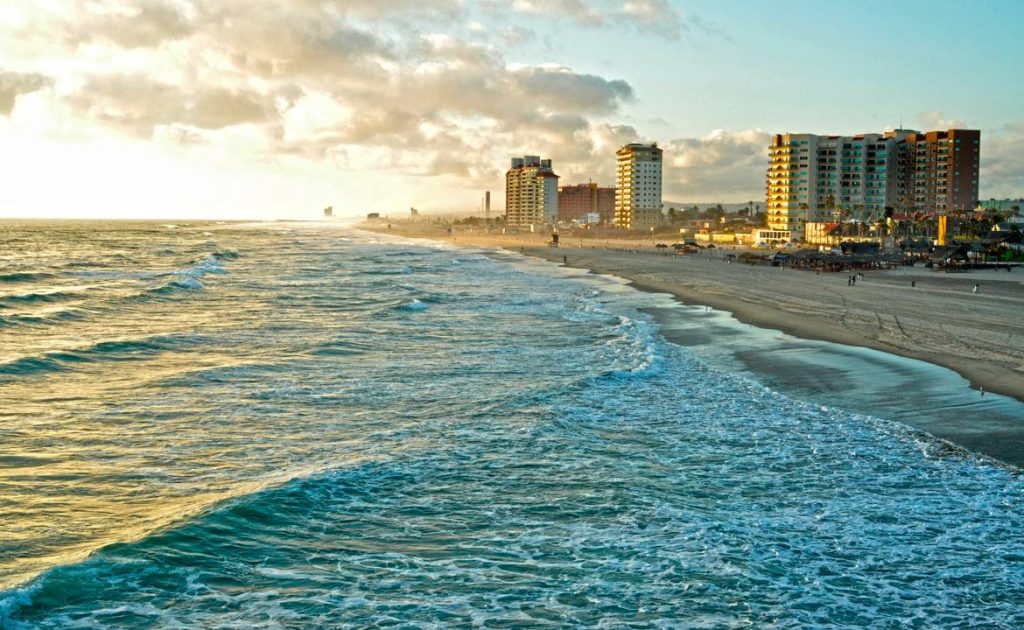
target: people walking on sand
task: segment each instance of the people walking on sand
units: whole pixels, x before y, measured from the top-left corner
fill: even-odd
[[[975,283],[973,287],[972,293],[977,294],[979,291],[979,284]]]

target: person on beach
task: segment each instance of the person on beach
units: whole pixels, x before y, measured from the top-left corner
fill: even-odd
[[[979,284],[976,283],[973,287],[972,293],[977,294],[979,290]]]

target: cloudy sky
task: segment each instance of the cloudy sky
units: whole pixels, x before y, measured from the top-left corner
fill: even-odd
[[[552,158],[563,182],[612,183],[615,147],[631,140],[657,140],[666,151],[666,199],[686,201],[761,201],[769,134],[782,132],[851,133],[878,131],[898,125],[924,129],[964,126],[982,129],[982,198],[1024,195],[1024,1],[892,2],[621,0],[6,0],[0,4],[0,216],[235,217],[309,217],[330,204],[342,213],[397,212],[409,208],[471,210],[487,188],[500,203],[508,157],[530,153]]]

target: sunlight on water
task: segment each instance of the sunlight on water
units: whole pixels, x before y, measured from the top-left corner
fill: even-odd
[[[896,423],[842,410],[841,399],[826,405],[799,401],[664,340],[645,308],[666,308],[665,297],[640,294],[622,283],[506,254],[492,255],[303,225],[20,224],[5,225],[0,267],[0,587],[0,626],[13,628],[436,625],[661,627],[808,626],[932,627],[1024,624],[1023,485],[1017,473]],[[704,314],[677,308],[678,325],[697,336]]]

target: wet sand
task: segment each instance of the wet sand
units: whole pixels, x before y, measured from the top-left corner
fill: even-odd
[[[543,234],[489,235],[477,232],[457,232],[451,237],[439,228],[393,224],[391,233],[471,246],[503,248],[598,273],[623,277],[639,289],[672,294],[684,304],[708,306],[729,313],[741,322],[784,333],[800,340],[817,340],[872,349],[949,368],[965,378],[975,390],[976,401],[950,398],[945,389],[963,389],[932,374],[880,358],[877,353],[825,367],[828,360],[817,357],[810,369],[793,370],[801,355],[813,351],[809,344],[775,348],[778,352],[733,353],[749,370],[773,375],[775,382],[811,392],[850,386],[850,378],[858,382],[857,387],[877,390],[876,403],[867,405],[866,413],[879,404],[892,404],[898,417],[937,436],[1024,467],[1024,420],[1019,401],[1024,401],[1024,269],[945,274],[918,267],[887,271],[867,271],[854,287],[848,284],[849,273],[823,273],[727,262],[728,248],[681,256],[654,247],[651,240],[583,239],[563,236],[560,248],[546,247]],[[706,329],[677,328],[663,321],[665,337],[682,345],[699,346],[724,342],[733,333],[721,332],[717,340],[707,338]],[[930,399],[943,409],[925,410],[908,408],[897,400],[900,393],[870,384],[872,378],[898,384],[905,392],[930,390]],[[1013,405],[992,408],[994,396],[985,397],[982,391],[1014,397]]]

